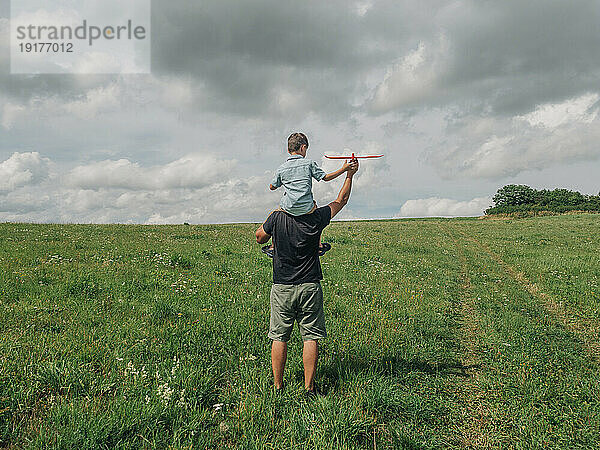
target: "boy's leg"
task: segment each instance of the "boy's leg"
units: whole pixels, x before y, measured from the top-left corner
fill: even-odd
[[[317,208],[316,200],[315,202],[313,199],[313,206],[311,210],[310,210],[308,214],[311,214],[315,212]],[[321,237],[320,235],[319,242],[319,247],[321,250],[322,246]]]
[[[274,238],[271,239],[271,244],[269,248],[271,250],[275,249],[274,248]],[[280,207],[279,207],[274,211],[285,211]]]
[[[319,256],[323,256],[327,251],[331,249],[331,245],[327,243],[324,245],[322,242],[322,235],[320,235],[319,238]],[[313,201],[313,206],[312,210],[307,214],[309,214],[313,213],[317,208],[317,205],[315,201]]]

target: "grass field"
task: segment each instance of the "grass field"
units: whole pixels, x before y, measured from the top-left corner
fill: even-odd
[[[125,226],[0,224],[0,447],[127,448],[173,447],[268,448],[437,448],[460,447],[553,448],[597,448],[600,441],[600,215],[585,214],[512,220],[440,219],[333,223],[323,236],[334,248],[322,259],[328,338],[323,342],[317,381],[326,395],[307,403],[302,396],[301,342],[296,328],[290,346],[286,371],[287,389],[282,397],[273,396],[267,332],[271,265],[254,242],[255,225],[171,226]]]

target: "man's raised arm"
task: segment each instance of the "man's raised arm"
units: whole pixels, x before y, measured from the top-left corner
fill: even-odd
[[[346,205],[349,199],[351,191],[352,185],[352,180],[355,173],[357,172],[359,167],[358,160],[354,160],[350,162],[350,167],[348,168],[346,178],[336,200],[330,203],[329,206],[331,210],[331,219]]]

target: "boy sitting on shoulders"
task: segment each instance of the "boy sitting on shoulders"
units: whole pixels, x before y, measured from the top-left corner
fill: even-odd
[[[280,209],[289,214],[296,216],[313,213],[316,207],[312,192],[312,179],[327,181],[333,180],[351,168],[355,161],[345,162],[341,168],[333,172],[327,174],[319,167],[315,161],[306,158],[306,153],[309,145],[306,135],[302,133],[292,133],[288,139],[288,151],[290,155],[284,163],[276,171],[270,186],[271,191],[283,186],[284,192],[280,202]],[[331,248],[330,244],[320,242],[319,254],[321,255]],[[273,249],[273,243],[271,246],[263,248],[263,251],[272,257]]]

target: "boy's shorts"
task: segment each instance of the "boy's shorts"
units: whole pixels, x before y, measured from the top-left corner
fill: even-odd
[[[306,283],[294,285],[273,284],[270,297],[271,312],[270,319],[270,326],[268,337],[273,340],[287,342],[290,338],[294,323],[297,319],[303,341],[320,340],[327,336],[325,328],[325,318],[323,308],[323,295],[321,285],[317,283]]]

